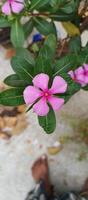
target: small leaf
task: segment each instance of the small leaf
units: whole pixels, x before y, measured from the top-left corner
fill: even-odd
[[[81,51],[81,40],[79,36],[76,36],[72,38],[71,39],[69,43],[70,51],[71,52],[76,54]]]
[[[12,58],[11,63],[12,67],[14,71],[22,80],[26,80],[27,82],[27,83],[31,84],[32,82],[33,77],[33,73],[34,69],[33,66],[32,66],[27,62],[28,61],[20,57],[15,56],[15,57]]]
[[[57,42],[56,38],[54,34],[51,34],[48,36],[47,37],[44,44],[45,46],[49,47],[49,49],[48,54],[49,52],[48,57],[50,58],[54,57],[56,52]]]
[[[66,4],[65,2],[64,6],[60,9],[67,14],[75,12],[78,7],[76,9],[77,2],[76,4],[75,0],[70,0],[72,1],[68,1]]]
[[[71,70],[75,68],[76,59],[75,55],[71,55],[73,54],[69,55],[71,54],[68,55],[61,58],[56,61],[54,69],[54,73],[53,76],[59,75],[63,75],[61,74],[64,73],[66,72],[66,73]]]
[[[3,28],[11,26],[10,25],[10,24],[6,18],[1,16],[0,17],[0,28]]]
[[[80,32],[78,27],[72,23],[70,22],[62,22],[62,24],[65,29],[70,37],[72,37],[76,35],[80,35]]]
[[[27,82],[19,78],[19,76],[15,74],[13,74],[9,76],[4,80],[4,83],[10,86],[15,87],[25,87],[29,84],[25,83]]]
[[[28,65],[33,65],[34,67],[35,63],[34,59],[32,55],[27,49],[23,48],[17,48],[16,51],[16,56],[20,58],[21,60],[21,58],[23,59],[28,63],[30,64]]]
[[[23,90],[25,89],[21,88],[12,88],[7,90],[6,90],[0,93],[0,104],[7,106],[16,106],[21,105],[26,103],[24,103],[23,94]]]
[[[26,38],[30,35],[32,31],[34,26],[32,18],[30,20],[25,23],[23,27],[24,31],[25,37]]]
[[[48,0],[43,0],[45,1],[41,0],[32,0],[31,3],[30,11],[37,9],[39,9],[39,8],[44,6],[50,1]]]
[[[34,72],[34,68],[35,62],[32,56],[28,50],[23,48],[19,48],[17,49],[16,50],[16,56],[12,58],[11,63],[13,69],[17,74],[20,78],[20,79],[25,81],[29,84],[30,83],[31,85],[32,81],[32,80]]]
[[[11,28],[11,41],[12,43],[15,48],[20,47],[22,47],[24,43],[24,39],[25,40],[23,28],[19,21],[15,20],[12,25]]]
[[[42,34],[46,36],[49,34],[53,33],[56,34],[56,30],[55,27],[52,22],[49,22],[44,19],[40,17],[36,17],[35,19],[34,17],[34,23],[37,30]]]
[[[50,18],[55,21],[62,21],[67,22],[65,21],[73,20],[75,16],[75,14],[74,13],[70,14],[65,14],[64,12],[58,11],[60,12],[53,13],[49,15]]]
[[[50,77],[52,74],[52,63],[54,59],[54,57],[56,50],[56,37],[52,34],[50,34],[45,41],[43,47],[42,47],[36,60],[35,71],[37,73],[41,73],[39,72],[47,73]]]
[[[50,108],[50,110],[47,116],[41,117],[39,116],[38,118],[39,124],[44,130],[47,134],[49,134],[53,133],[56,127],[56,119],[54,111]]]
[[[36,61],[35,72],[35,74],[41,73],[45,73],[49,75],[50,77],[52,73],[52,65],[50,59],[46,58],[45,60],[43,56],[42,58],[42,55],[38,57]]]

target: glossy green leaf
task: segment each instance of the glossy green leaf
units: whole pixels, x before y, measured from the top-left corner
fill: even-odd
[[[7,106],[16,106],[24,104],[23,93],[23,88],[12,88],[7,90],[6,90],[0,93],[0,104]]]
[[[75,18],[75,14],[74,13],[70,14],[65,14],[64,12],[58,11],[60,12],[52,13],[48,16],[53,20],[56,21],[69,21],[74,19]]]
[[[44,44],[45,46],[49,47],[50,51],[49,57],[52,57],[50,58],[54,57],[56,50],[57,45],[57,41],[55,35],[53,34],[51,34],[48,36],[47,37]]]
[[[34,23],[37,30],[42,34],[47,36],[47,35],[52,33],[56,34],[56,30],[55,27],[52,22],[48,22],[48,21],[40,17],[36,17],[35,19],[34,17]]]
[[[70,13],[74,13],[72,12],[77,13],[78,12],[78,8],[80,3],[80,0],[69,0],[71,1],[67,1],[67,3],[65,3],[63,7],[61,9],[62,11],[68,14]]]
[[[61,74],[66,72],[66,73],[71,70],[75,68],[76,66],[75,67],[76,63],[76,56],[74,55],[68,55],[66,56],[65,56],[61,58],[56,61],[54,69],[54,73],[53,76],[60,75],[61,75]]]
[[[35,70],[35,74],[41,73],[45,73],[49,75],[50,77],[52,74],[52,65],[50,59],[46,58],[48,59],[45,59],[41,56],[37,58],[36,63]]]
[[[34,27],[33,21],[31,17],[31,19],[25,23],[23,27],[24,31],[25,37],[26,38],[30,35]]]
[[[69,43],[70,52],[77,54],[77,53],[81,51],[81,41],[80,36],[76,36],[72,38],[71,39]]]
[[[47,73],[50,77],[52,74],[52,63],[54,59],[56,48],[56,37],[52,34],[50,34],[47,38],[44,43],[44,45],[41,49],[39,53],[38,58],[36,60],[35,72],[38,73],[42,72],[45,73]]]
[[[29,62],[26,62],[28,61],[23,58],[15,56],[15,57],[12,58],[11,64],[14,71],[21,79],[27,81],[27,83],[31,84],[32,82],[34,69],[33,66],[30,65]]]
[[[45,1],[41,0],[32,0],[31,2],[30,11],[37,9],[39,9],[39,8],[44,6],[50,1],[48,0],[43,0]]]
[[[56,119],[54,111],[50,108],[50,110],[48,114],[46,115],[48,116],[41,117],[39,116],[38,118],[39,124],[44,130],[47,134],[50,134],[54,132],[56,127]]]
[[[12,23],[11,30],[11,41],[13,45],[15,48],[20,47],[22,47],[24,43],[25,38],[24,35],[23,27],[22,26],[18,20],[16,20]]]
[[[34,59],[32,55],[27,49],[23,48],[17,48],[16,51],[16,56],[20,58],[21,60],[21,58],[25,60],[29,65],[33,65],[34,67],[35,63]]]
[[[13,74],[9,76],[4,80],[4,83],[10,86],[15,87],[25,87],[29,84],[25,83],[27,82],[19,78],[20,77],[16,74]]]
[[[61,9],[63,12],[68,13],[66,14],[72,13],[76,11],[76,5],[75,0],[71,0],[66,3],[64,5]]]

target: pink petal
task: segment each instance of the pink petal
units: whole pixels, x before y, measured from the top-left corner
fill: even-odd
[[[83,66],[86,71],[88,72],[88,64],[84,64]]]
[[[41,91],[38,89],[32,86],[27,86],[29,87],[26,87],[23,93],[24,98],[25,102],[27,105],[32,104],[40,97],[41,97]]]
[[[72,70],[68,72],[68,73],[73,80],[75,79],[74,72]]]
[[[80,81],[83,81],[84,83],[84,71],[83,67],[79,67],[79,68],[75,70],[76,79]]]
[[[12,11],[15,13],[18,13],[23,10],[24,6],[24,4],[22,2],[21,4],[19,0],[18,2],[12,1],[11,4]]]
[[[48,99],[48,100],[51,105],[53,109],[54,110],[58,110],[62,108],[60,107],[62,107],[64,103],[64,99],[62,98],[60,98],[53,96]]]
[[[43,90],[49,89],[48,88],[49,76],[46,74],[42,73],[37,75],[36,75],[33,80],[33,82],[34,86],[35,86]]]
[[[52,87],[50,88],[50,92],[53,94],[59,93],[63,93],[66,92],[67,88],[67,84],[65,80],[61,77],[60,76],[56,76],[53,81]]]
[[[9,2],[8,1],[4,3],[2,7],[2,12],[6,15],[10,15],[11,14],[11,10]]]
[[[76,80],[77,84],[78,83],[83,87],[85,84],[85,82],[80,80]]]
[[[88,84],[80,82],[81,86],[84,87]]]
[[[85,76],[85,81],[84,79],[85,84],[88,84],[88,76]]]
[[[45,99],[43,98],[41,98],[33,107],[34,112],[39,116],[46,116],[48,114],[49,110],[49,108],[47,104]]]

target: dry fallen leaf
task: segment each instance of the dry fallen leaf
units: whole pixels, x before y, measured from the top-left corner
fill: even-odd
[[[55,144],[47,148],[48,149],[48,153],[51,155],[55,155],[59,153],[62,149],[62,145],[58,142],[55,143]]]
[[[11,48],[7,50],[6,53],[5,58],[7,59],[11,59],[14,55],[15,57],[16,53],[15,49]]]

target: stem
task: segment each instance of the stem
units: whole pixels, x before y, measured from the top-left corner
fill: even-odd
[[[32,17],[37,17],[42,16],[49,17],[49,14],[47,13],[30,13],[26,12],[26,15]]]

